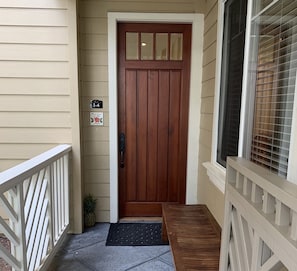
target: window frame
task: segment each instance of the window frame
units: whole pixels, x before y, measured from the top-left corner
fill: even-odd
[[[216,142],[216,155],[215,153],[216,162],[221,165],[225,169],[226,161],[221,156],[224,152],[223,153],[222,141],[224,137],[225,132],[222,125],[229,124],[229,122],[226,123],[227,115],[225,118],[221,116],[226,112],[227,102],[230,96],[229,89],[230,83],[229,85],[228,79],[233,70],[225,71],[223,70],[230,65],[230,61],[229,63],[231,53],[229,48],[226,47],[230,41],[229,33],[231,30],[230,21],[225,22],[226,14],[231,5],[232,5],[239,0],[225,0],[224,3],[222,15],[223,16],[222,23],[222,41],[221,47],[219,52],[221,58],[220,63],[219,71],[220,75],[220,79],[217,87],[220,88],[217,96],[218,100],[217,109],[218,110],[217,129],[218,130]],[[229,132],[234,135],[234,130],[230,129]],[[233,117],[233,114],[229,114],[229,117]],[[238,155],[238,150],[239,144],[236,151]],[[244,69],[244,66],[242,62],[242,69]],[[240,131],[238,126],[238,128],[238,134]],[[225,104],[222,107],[221,103]],[[229,16],[228,20],[232,18]],[[235,34],[238,36],[239,32]],[[240,104],[240,111],[241,109],[241,102]],[[231,13],[230,9],[228,13]],[[227,29],[224,29],[225,25]],[[234,91],[234,89],[230,88]],[[238,27],[241,28],[241,26]],[[242,92],[241,95],[242,98]]]
[[[221,74],[221,69],[223,58],[223,50],[224,18],[225,6],[228,0],[218,0],[217,40],[216,57],[216,66],[215,89],[214,103],[212,140],[211,161],[203,163],[204,166],[207,170],[207,174],[211,182],[223,193],[225,192],[225,188],[226,168],[221,165],[217,162],[218,131],[219,113]],[[252,137],[251,136],[253,122],[253,118],[249,117],[254,115],[253,110],[254,92],[247,93],[249,76],[248,71],[249,65],[250,49],[251,45],[250,40],[251,26],[253,3],[254,0],[248,0],[247,5],[246,27],[246,31],[244,55],[243,67],[242,90],[241,107],[239,133],[238,152],[238,157],[250,157],[248,151],[251,147],[251,140],[246,140]],[[297,81],[296,79],[295,88],[294,103],[292,121],[290,148],[290,150],[297,150]],[[289,155],[287,180],[297,184],[297,152],[290,151]]]

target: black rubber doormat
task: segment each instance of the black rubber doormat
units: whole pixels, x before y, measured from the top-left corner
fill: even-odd
[[[168,242],[163,242],[161,237],[162,225],[161,223],[115,223],[110,225],[110,227],[106,243],[106,246],[151,246],[164,245],[168,245]]]

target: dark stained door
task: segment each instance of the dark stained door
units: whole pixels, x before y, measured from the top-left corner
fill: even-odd
[[[120,217],[135,216],[161,216],[161,202],[185,203],[187,152],[188,120],[191,40],[191,24],[141,24],[119,23],[118,30],[119,99],[118,103],[119,109],[118,123],[119,133],[119,203]],[[125,141],[125,145],[123,149],[123,141]]]

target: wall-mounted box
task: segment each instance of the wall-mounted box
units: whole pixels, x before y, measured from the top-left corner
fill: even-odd
[[[104,124],[104,117],[103,112],[90,112],[90,125],[93,126],[103,126]]]
[[[102,109],[103,107],[103,102],[102,100],[94,99],[96,100],[91,100],[90,104],[90,108],[97,108]]]

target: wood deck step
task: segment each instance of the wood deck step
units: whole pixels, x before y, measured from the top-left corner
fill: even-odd
[[[188,270],[197,270],[204,271],[208,270],[215,271],[219,270],[220,244],[221,228],[205,205],[188,205],[170,204],[166,203],[162,205],[163,219],[162,238],[165,240],[169,240],[174,260],[175,266],[177,271]]]

